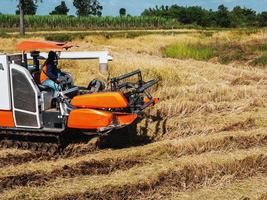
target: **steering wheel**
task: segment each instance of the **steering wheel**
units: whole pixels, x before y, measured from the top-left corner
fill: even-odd
[[[99,92],[104,90],[105,88],[105,83],[97,79],[95,79],[91,81],[88,86],[87,89],[92,92]]]
[[[59,77],[60,81],[60,82],[59,84],[62,90],[65,90],[72,87],[73,85],[73,79],[71,75],[72,74],[67,73],[63,73],[63,74],[64,75]]]

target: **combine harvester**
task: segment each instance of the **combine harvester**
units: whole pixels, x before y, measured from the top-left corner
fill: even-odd
[[[56,51],[59,59],[99,59],[101,70],[107,70],[108,62],[112,60],[107,51],[91,52],[75,52],[63,51],[69,49],[74,46],[67,43],[62,43],[46,41],[24,41],[16,46],[23,53],[9,55],[7,54],[0,54],[0,138],[1,146],[6,148],[12,147],[28,149],[45,152],[53,153],[63,149],[66,145],[66,139],[70,133],[76,133],[79,135],[105,135],[116,129],[120,129],[132,124],[143,110],[155,104],[159,100],[153,98],[146,90],[159,82],[157,80],[153,80],[146,82],[142,81],[142,76],[139,70],[113,78],[108,81],[109,88],[104,89],[104,83],[100,81],[96,80],[91,81],[87,88],[78,87],[73,84],[73,80],[70,74],[65,73],[65,78],[60,84],[61,90],[56,98],[52,96],[52,91],[48,88],[40,84],[40,74],[42,70],[39,62],[47,58],[48,54],[39,51]],[[134,83],[125,81],[136,76],[139,80]],[[32,60],[33,65],[29,65],[29,60]]]

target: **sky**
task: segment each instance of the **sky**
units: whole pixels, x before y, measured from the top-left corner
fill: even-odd
[[[205,8],[210,9],[216,10],[219,4],[223,4],[229,8],[232,9],[234,6],[239,5],[243,7],[252,8],[258,12],[267,11],[267,0],[98,0],[103,6],[103,16],[114,16],[118,15],[120,7],[126,8],[128,14],[133,15],[140,15],[144,9],[151,7],[155,7],[157,5],[168,5],[177,4],[183,6],[201,6]],[[43,0],[43,3],[39,3],[37,14],[42,15],[46,15],[54,9],[54,7],[60,4],[61,0]],[[11,14],[15,13],[17,2],[19,0],[0,0],[0,13],[7,14]],[[70,9],[69,15],[75,15],[75,9],[72,4],[73,0],[65,0],[66,4]]]

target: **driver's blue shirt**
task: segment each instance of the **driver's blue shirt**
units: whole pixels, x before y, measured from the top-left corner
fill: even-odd
[[[58,69],[56,63],[53,61],[48,61],[45,63],[46,69],[46,71],[43,70],[42,74],[43,72],[46,75],[47,79],[42,82],[42,84],[52,89],[53,95],[53,97],[57,97],[61,88],[59,84],[57,83],[57,79],[62,75],[61,70]]]
[[[47,69],[46,74],[50,80],[54,81],[55,83],[58,78],[58,74],[62,73],[61,72],[61,70],[57,68],[57,67],[54,61],[49,61],[46,63]]]

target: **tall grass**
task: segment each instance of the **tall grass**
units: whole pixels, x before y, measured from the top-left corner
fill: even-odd
[[[258,49],[261,51],[267,51],[267,43],[259,45]]]
[[[266,67],[267,65],[267,55],[263,55],[253,60],[250,64],[253,66],[259,66]]]
[[[103,17],[92,17],[94,16],[86,17],[62,16],[25,16],[25,23],[28,28],[40,30],[41,29],[72,29],[74,30],[78,28],[81,29],[121,29],[154,28],[171,28],[178,25],[176,21],[163,18],[159,17],[149,17],[137,16],[129,17],[131,16],[123,17],[113,17],[109,16]],[[15,15],[0,15],[0,28],[15,28],[19,27],[19,16]]]

